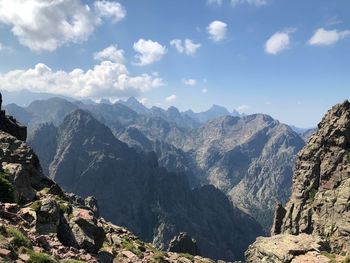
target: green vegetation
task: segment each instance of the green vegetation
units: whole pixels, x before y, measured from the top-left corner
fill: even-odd
[[[36,200],[38,201],[34,201],[30,206],[30,208],[31,208],[35,211],[39,211],[41,207],[42,203],[40,200]]]
[[[194,260],[194,256],[190,254],[186,253],[183,253],[179,254],[183,257],[184,257],[192,261]]]
[[[135,245],[133,241],[128,238],[125,238],[121,243],[121,247],[126,250],[130,251],[135,254],[135,255],[140,256],[142,253],[139,248]]]
[[[8,227],[6,230],[8,236],[14,238],[10,241],[9,246],[10,250],[11,250],[14,252],[18,251],[20,247],[30,248],[31,250],[32,246],[32,245],[29,239],[19,230],[13,227]]]
[[[317,190],[313,188],[314,189],[311,189],[308,193],[308,201],[309,201],[313,202],[315,199],[315,195],[316,197]]]
[[[39,253],[31,251],[32,252],[29,252],[30,259],[29,257],[28,263],[57,263],[57,261],[47,254],[43,253]]]
[[[84,263],[86,262],[78,260],[70,259],[63,259],[65,260],[61,260],[60,263]]]
[[[330,259],[330,263],[334,263],[338,262],[336,260],[336,255],[331,253],[325,252],[321,252],[321,254],[325,256],[329,259]]]
[[[7,171],[5,171],[0,173],[0,194],[1,192],[0,198],[0,202],[14,203],[15,202],[14,193],[14,189],[10,181],[9,175]]]
[[[343,261],[342,263],[350,263],[350,256],[347,256]]]
[[[157,263],[166,263],[167,261],[165,259],[165,253],[161,251],[155,251],[154,254],[155,252],[154,257],[154,261],[152,262]]]

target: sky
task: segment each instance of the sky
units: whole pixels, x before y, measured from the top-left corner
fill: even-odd
[[[331,106],[350,98],[350,1],[346,0],[147,0],[123,0],[117,1],[97,0],[0,0],[0,90],[17,90],[26,89],[36,92],[46,92],[79,98],[98,100],[106,97],[113,101],[134,96],[147,106],[155,105],[165,108],[173,105],[183,110],[203,111],[216,104],[245,113],[266,113],[282,122],[306,128],[315,126]]]

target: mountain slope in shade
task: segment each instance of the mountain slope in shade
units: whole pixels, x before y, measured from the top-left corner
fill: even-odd
[[[50,176],[66,190],[71,191],[82,196],[93,195],[98,199],[102,216],[114,223],[128,227],[145,241],[152,242],[161,248],[166,248],[173,237],[181,232],[187,232],[197,240],[199,248],[205,256],[230,260],[237,259],[242,259],[244,250],[261,230],[258,224],[250,217],[231,205],[227,197],[213,186],[207,186],[192,190],[189,185],[186,176],[167,172],[164,168],[158,166],[157,159],[154,153],[140,153],[116,139],[108,128],[99,122],[90,114],[82,110],[78,110],[67,116],[58,130],[56,154],[49,168]]]

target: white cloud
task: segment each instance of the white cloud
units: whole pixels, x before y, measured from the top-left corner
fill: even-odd
[[[14,70],[6,73],[0,74],[0,78],[1,88],[10,91],[26,89],[36,92],[47,92],[55,94],[59,94],[79,98],[90,98],[94,99],[105,98],[111,98],[133,96],[146,92],[154,88],[164,85],[163,79],[147,74],[143,74],[136,76],[131,76],[124,64],[108,61],[104,61],[86,71],[78,68],[68,72],[60,70],[54,71],[45,64],[39,63],[33,68],[26,70]]]
[[[220,6],[223,4],[223,0],[207,0],[207,5]]]
[[[350,36],[350,30],[339,31],[337,30],[327,30],[323,28],[318,28],[315,32],[313,36],[309,39],[308,43],[309,45],[313,45],[328,46],[334,44],[339,41],[349,36]]]
[[[203,92],[201,93],[207,93],[208,90],[205,88],[204,87],[201,91]]]
[[[116,2],[101,1],[95,2],[95,8],[91,8],[80,0],[52,0],[48,1],[36,0],[0,0],[0,24],[4,24],[10,27],[12,32],[18,39],[21,44],[35,51],[43,51],[41,50],[53,51],[64,44],[71,43],[79,43],[87,40],[97,26],[102,25],[102,19],[107,17],[115,21],[122,19],[124,17],[120,11],[118,19],[115,8],[110,10],[110,15],[107,14],[102,7],[109,5],[113,7],[120,5]]]
[[[136,60],[135,64],[142,66],[151,64],[155,62],[160,60],[167,52],[167,50],[165,46],[163,46],[157,42],[156,42],[149,40],[139,39],[138,41],[134,43],[133,47],[135,51],[139,53],[135,55]]]
[[[247,109],[248,111],[250,107],[247,105],[244,104],[239,106],[235,109],[240,113],[243,113],[247,111]]]
[[[231,0],[231,2],[232,6],[236,6],[240,4],[247,4],[257,6],[262,6],[267,4],[270,2],[267,0]]]
[[[102,1],[96,1],[94,4],[95,8],[98,13],[100,17],[111,19],[114,23],[118,22],[124,18],[125,18],[126,14],[126,10],[124,8],[120,3],[116,2],[112,2],[104,0],[100,0]]]
[[[93,56],[95,60],[101,60],[99,61],[107,60],[112,61],[118,63],[124,63],[125,61],[124,54],[124,50],[120,49],[119,50],[117,45],[112,45],[106,48],[101,51],[94,53],[94,56]]]
[[[227,24],[221,21],[216,20],[216,21],[211,22],[207,28],[208,34],[209,34],[209,38],[213,40],[215,42],[219,42],[225,39],[226,38],[227,30]]]
[[[0,42],[0,51],[4,51],[11,52],[13,51],[12,47],[4,45],[4,44]]]
[[[177,98],[178,97],[174,94],[172,95],[171,95],[165,98],[165,101],[168,102],[172,102],[176,100]]]
[[[176,50],[180,53],[184,53],[187,55],[194,55],[196,52],[201,46],[201,44],[199,43],[195,43],[190,39],[186,39],[183,41],[179,39],[174,39],[170,41],[170,45],[176,48]]]
[[[182,82],[186,85],[191,86],[195,86],[197,84],[197,80],[193,79],[183,79]]]
[[[286,30],[274,33],[267,41],[265,44],[265,51],[266,53],[275,55],[286,49],[290,48],[290,34],[296,31],[294,30],[296,29],[286,29]]]

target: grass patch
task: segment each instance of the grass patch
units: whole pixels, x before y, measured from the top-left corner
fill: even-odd
[[[60,263],[84,263],[86,262],[78,260],[72,259],[63,259],[65,260],[61,260]]]
[[[35,201],[30,205],[30,208],[34,210],[35,211],[39,211],[42,205],[42,202],[39,200]]]
[[[136,255],[139,256],[142,254],[141,250],[137,247],[135,245],[133,241],[126,238],[127,239],[122,240],[121,245],[122,248],[126,250],[130,251]]]
[[[188,253],[180,253],[180,256],[183,257],[184,257],[192,261],[194,260],[194,256]]]
[[[10,177],[8,173],[5,171],[0,173],[0,191],[1,195],[0,198],[0,202],[9,203],[13,203],[15,202],[14,193],[14,189],[10,181]]]
[[[32,247],[31,241],[20,231],[17,229],[13,227],[8,227],[6,230],[8,236],[13,238],[10,242],[9,244],[11,249],[15,252],[16,250],[17,252],[20,247],[23,247],[31,249]]]
[[[30,259],[29,257],[28,263],[56,263],[58,262],[49,255],[44,253],[31,252],[29,253]]]
[[[330,263],[334,263],[338,262],[336,260],[336,255],[331,253],[325,252],[321,252],[321,254],[329,259],[330,259]]]

